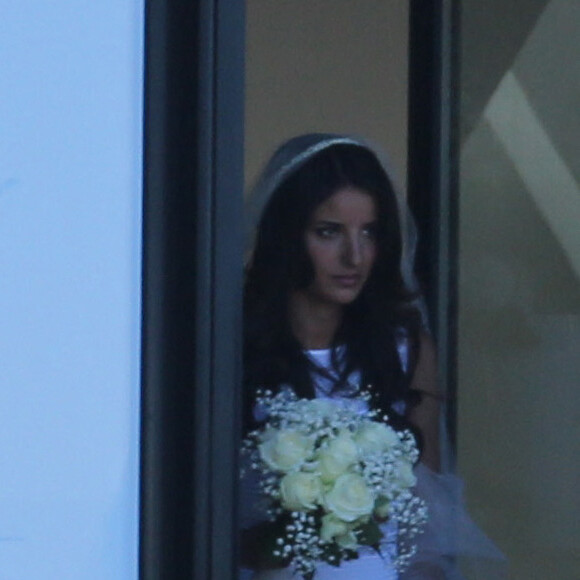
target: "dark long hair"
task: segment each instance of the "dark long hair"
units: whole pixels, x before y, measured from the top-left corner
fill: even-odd
[[[345,307],[342,323],[332,346],[345,345],[347,357],[336,387],[356,368],[361,372],[363,384],[371,386],[378,406],[387,413],[395,401],[405,401],[408,408],[416,402],[409,388],[418,353],[421,316],[414,304],[415,294],[406,287],[400,271],[402,240],[397,201],[392,183],[377,158],[370,150],[356,144],[334,144],[315,154],[280,183],[271,196],[262,214],[258,227],[254,251],[246,272],[244,302],[244,378],[246,397],[246,418],[251,423],[251,408],[256,388],[276,389],[283,384],[291,385],[299,397],[313,398],[315,394],[311,377],[312,365],[291,330],[288,314],[288,302],[291,291],[308,287],[313,279],[313,268],[305,247],[304,232],[315,209],[338,190],[348,186],[363,190],[374,198],[377,211],[377,256],[368,280],[356,299]],[[402,368],[397,346],[405,340],[409,352],[408,369]]]

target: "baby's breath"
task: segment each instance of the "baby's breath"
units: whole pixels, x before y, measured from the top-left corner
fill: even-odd
[[[355,398],[346,400],[319,399],[311,400],[299,399],[291,389],[285,387],[275,394],[268,390],[258,391],[256,406],[266,419],[261,428],[250,433],[242,443],[242,453],[247,460],[243,464],[260,474],[259,489],[267,504],[267,511],[276,534],[272,555],[291,566],[295,572],[306,578],[313,578],[318,562],[324,561],[337,565],[356,554],[342,547],[333,539],[322,540],[323,517],[332,512],[324,499],[334,484],[327,476],[321,482],[322,495],[315,498],[315,505],[306,502],[301,510],[286,510],[280,484],[288,470],[322,477],[319,461],[323,454],[331,449],[331,443],[341,436],[356,440],[356,435],[370,423],[387,423],[389,418],[372,409],[372,397],[369,390],[364,390]],[[391,436],[393,442],[379,451],[358,451],[355,460],[345,467],[345,473],[355,473],[362,477],[376,505],[381,507],[380,521],[387,519],[397,523],[397,549],[387,549],[396,568],[400,571],[406,567],[416,550],[413,539],[422,529],[427,519],[427,510],[424,502],[415,495],[401,470],[403,465],[413,465],[418,459],[418,451],[411,431],[403,431]],[[273,437],[282,432],[293,432],[309,443],[305,447],[304,456],[290,468],[278,469],[276,462],[263,460],[263,447]],[[360,547],[364,544],[363,524],[366,529],[374,516],[361,517],[361,524],[345,520]]]

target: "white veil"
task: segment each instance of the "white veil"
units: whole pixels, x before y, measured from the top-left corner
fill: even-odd
[[[423,465],[419,465],[416,471],[418,479],[417,491],[429,504],[430,516],[426,531],[419,540],[419,549],[413,566],[401,576],[401,580],[423,580],[432,579],[461,580],[464,578],[459,567],[469,570],[469,579],[498,580],[505,577],[505,559],[503,555],[470,518],[464,506],[462,481],[451,473],[435,473]],[[312,133],[292,138],[277,149],[248,195],[245,214],[246,245],[248,252],[252,246],[256,227],[263,209],[277,187],[290,175],[315,155],[325,149],[337,145],[353,145],[363,148],[372,153],[384,170],[390,181],[396,195],[402,238],[402,251],[400,269],[403,280],[410,291],[418,291],[418,285],[414,273],[414,264],[417,241],[417,230],[403,193],[393,177],[393,170],[385,155],[373,144],[363,138],[334,134]],[[415,302],[421,313],[424,327],[428,330],[428,323],[424,301],[420,298]],[[444,458],[443,465],[452,464]],[[442,445],[443,449],[448,450],[449,445]]]
[[[263,209],[275,189],[290,175],[315,155],[323,150],[336,145],[354,145],[365,149],[374,155],[383,168],[391,183],[396,194],[402,238],[401,274],[406,285],[410,290],[417,290],[417,283],[413,271],[417,239],[416,227],[403,194],[393,178],[393,171],[385,155],[381,154],[376,146],[365,140],[357,137],[333,134],[313,133],[292,138],[279,147],[270,160],[249,194],[246,202],[245,223],[247,249],[251,248],[256,225]],[[425,311],[421,304],[421,311],[425,320]]]

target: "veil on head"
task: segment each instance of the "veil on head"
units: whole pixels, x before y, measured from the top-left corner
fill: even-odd
[[[417,291],[418,285],[414,273],[414,264],[417,241],[417,230],[402,191],[393,178],[393,172],[387,158],[378,148],[362,138],[345,135],[317,133],[311,133],[292,138],[279,147],[269,161],[246,200],[245,223],[246,247],[249,254],[253,243],[255,229],[265,205],[278,186],[289,176],[315,155],[323,150],[336,145],[351,145],[363,148],[372,153],[385,172],[395,191],[402,238],[402,250],[400,268],[403,280],[410,291]],[[420,309],[424,324],[426,325],[426,314],[423,302],[421,299],[417,305]]]

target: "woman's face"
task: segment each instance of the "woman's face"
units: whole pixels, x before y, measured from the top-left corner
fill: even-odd
[[[311,260],[314,272],[314,280],[304,292],[310,300],[324,304],[346,305],[355,300],[364,286],[371,272],[376,258],[377,248],[376,236],[377,220],[377,208],[373,197],[363,190],[353,187],[346,187],[338,190],[315,209],[305,231],[306,250]]]

